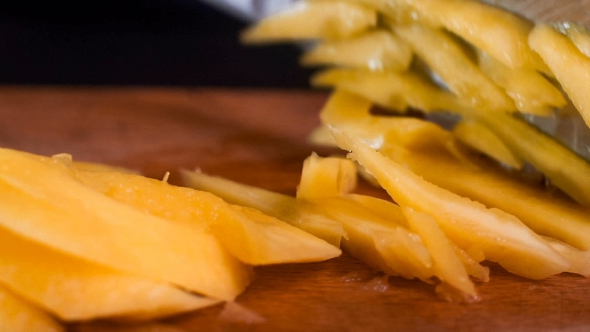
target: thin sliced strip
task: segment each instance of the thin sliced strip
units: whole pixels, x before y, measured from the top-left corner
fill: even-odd
[[[377,14],[375,10],[362,4],[333,1],[327,1],[311,2],[301,1],[288,9],[266,18],[262,20],[242,33],[241,40],[246,43],[264,43],[281,41],[323,39],[339,39],[351,37],[360,33],[377,24]]]
[[[453,128],[452,132],[454,137],[475,150],[483,153],[503,164],[507,165],[515,169],[521,169],[524,165],[524,161],[513,152],[508,147],[496,134],[487,127],[479,122],[467,119],[460,122]]]
[[[356,186],[357,178],[356,167],[355,163],[348,159],[339,157],[333,157],[323,158],[314,153],[311,156],[305,159],[302,173],[296,196],[298,198],[304,197],[310,199],[328,197],[339,197],[352,191]]]
[[[312,206],[307,202],[301,202],[292,197],[263,189],[238,183],[224,178],[207,175],[199,171],[181,171],[185,185],[196,189],[210,192],[220,197],[229,203],[253,208],[290,224],[320,238],[333,245],[339,247],[341,239],[346,233],[340,223],[325,217],[319,207]]]
[[[342,90],[336,90],[330,97],[320,113],[320,118],[324,124],[331,124],[346,125],[347,129],[365,137],[371,137],[371,147],[380,147],[386,142],[393,142],[414,150],[429,150],[444,148],[448,148],[453,138],[451,134],[436,124],[412,117],[400,117],[374,116],[370,114],[371,102],[361,96]]]
[[[590,83],[590,58],[581,51],[576,46],[568,37],[563,35],[551,27],[543,24],[539,24],[534,28],[529,37],[529,44],[542,58],[547,64],[565,91],[584,119],[587,125],[590,126],[590,94],[587,93],[587,88]]]
[[[432,275],[430,258],[421,242],[405,239],[404,236],[411,236],[406,232],[398,232],[400,222],[392,219],[401,216],[396,214],[385,219],[352,200],[337,198],[314,199],[313,202],[323,207],[326,213],[332,218],[341,222],[348,235],[348,239],[343,240],[342,248],[353,256],[358,258],[371,267],[389,275],[400,276],[411,279],[418,278],[425,280],[429,279]]]
[[[590,206],[590,163],[536,128],[519,119],[506,114],[489,114],[485,112],[474,111],[466,113],[467,117],[473,116],[484,124],[506,143],[509,148],[521,158],[527,161],[544,174],[555,185],[583,205]]]
[[[424,180],[401,165],[385,157],[372,149],[360,140],[351,138],[335,128],[333,132],[340,147],[352,152],[350,156],[364,166],[379,182],[395,201],[402,205],[433,215],[447,235],[461,247],[478,245],[485,254],[486,259],[497,262],[512,273],[534,279],[541,279],[564,271],[569,268],[569,263],[542,239],[513,216],[496,209],[487,209],[481,204],[451,193]]]
[[[329,69],[314,75],[311,80],[311,84],[316,87],[333,87],[360,95],[376,104],[392,111],[405,112],[408,106],[427,112],[454,109],[457,105],[455,96],[442,90],[424,77],[412,72],[401,73],[390,71],[377,72],[359,69]]]
[[[453,93],[472,104],[472,106],[492,111],[512,112],[516,110],[514,103],[505,92],[491,81],[466,54],[458,43],[443,31],[417,24],[398,26],[394,28],[395,33],[408,43],[420,58],[427,63],[432,71],[439,75],[443,81]]]
[[[24,300],[0,284],[0,326],[4,331],[17,332],[30,332],[34,331],[53,332],[62,332],[66,330],[57,321],[46,312]]]
[[[510,68],[525,68],[547,72],[547,68],[541,59],[528,47],[527,40],[529,34],[534,25],[524,18],[506,10],[477,1],[451,0],[398,0],[408,4],[416,10],[420,19],[430,24],[443,27],[464,39],[471,44],[489,54]]]
[[[545,237],[545,239],[552,247],[566,258],[571,264],[570,268],[566,272],[574,273],[590,278],[590,250],[583,251],[571,246],[566,243],[560,241],[549,237]]]
[[[253,265],[263,265],[293,263],[314,262],[321,261],[336,257],[341,254],[341,250],[334,246],[310,234],[277,219],[252,208],[234,206],[232,207],[248,218],[235,218],[216,222],[211,225],[211,232],[220,239],[220,240],[231,253],[243,262]]]
[[[426,180],[455,193],[478,201],[490,207],[495,207],[514,215],[533,230],[539,234],[557,238],[581,249],[590,250],[590,223],[588,219],[590,209],[565,199],[551,194],[537,187],[523,182],[488,164],[481,164],[479,169],[471,168],[449,157],[435,156],[424,153],[400,153],[390,155],[394,160],[406,166],[415,173]]]
[[[530,69],[513,69],[506,66],[489,55],[482,51],[478,51],[478,61],[480,69],[495,83],[504,89],[508,95],[512,98],[518,110],[523,113],[533,114],[541,116],[550,116],[555,108],[562,108],[567,105],[567,101],[561,91],[540,73]]]
[[[135,275],[163,282],[169,282],[198,293],[221,299],[232,299],[240,293],[250,281],[250,275],[235,276],[222,264],[225,260],[222,255],[216,255],[220,261],[210,261],[201,244],[195,240],[196,232],[189,227],[158,218],[116,201],[84,185],[74,178],[69,169],[59,162],[53,163],[43,162],[27,154],[7,149],[0,149],[0,180],[3,202],[0,206],[0,224],[25,237],[45,244],[50,247]]]
[[[371,70],[385,70],[404,71],[409,68],[412,58],[412,51],[402,40],[395,36],[391,32],[384,30],[375,30],[361,35],[354,38],[337,41],[327,41],[319,44],[309,51],[304,54],[300,61],[302,65],[308,66],[313,65],[329,65],[359,68],[365,68]]]
[[[444,282],[452,286],[456,289],[465,294],[468,301],[477,301],[479,298],[474,285],[471,281],[464,266],[460,259],[456,254],[452,244],[439,227],[436,221],[428,214],[420,212],[408,207],[402,207],[403,212],[406,217],[411,229],[421,237],[433,260],[433,267],[436,276]]]
[[[4,229],[0,229],[0,281],[25,298],[66,321],[77,320],[87,320],[117,316],[140,315],[151,318],[158,318],[194,310],[219,303],[219,301],[187,293],[167,283],[159,283],[148,279],[140,278],[62,253],[40,244],[26,239]],[[166,268],[166,264],[162,263],[162,268]]]
[[[195,240],[201,242],[215,259],[212,263],[213,267],[220,260],[229,271],[238,275],[247,273],[249,269],[235,261],[229,253],[244,263],[255,265],[316,261],[334,257],[340,255],[340,250],[320,239],[273,218],[236,209],[220,198],[208,192],[200,191],[190,188],[173,186],[161,181],[138,176],[112,172],[97,172],[77,171],[77,176],[83,183],[119,201],[168,220],[190,227],[196,233]],[[303,246],[301,251],[293,252],[291,247],[296,244]],[[253,221],[246,214],[257,217]],[[213,235],[208,232],[208,228],[212,229]],[[281,262],[281,256],[288,261]],[[222,257],[214,257],[214,253]]]

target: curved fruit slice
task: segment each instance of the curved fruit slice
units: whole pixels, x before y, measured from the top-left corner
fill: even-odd
[[[505,89],[506,93],[512,98],[517,108],[520,112],[545,116],[551,115],[553,109],[566,107],[567,102],[561,91],[538,72],[530,69],[511,69],[482,51],[478,51],[479,66],[484,73],[495,83],[499,86]]]
[[[326,241],[331,244],[339,247],[341,239],[347,235],[340,223],[325,216],[320,208],[311,203],[297,200],[296,198],[259,188],[238,183],[224,178],[207,175],[198,171],[192,172],[183,169],[181,172],[185,185],[196,189],[210,192],[230,203],[253,208],[290,224]]]
[[[252,265],[261,265],[291,263],[316,262],[336,257],[341,254],[341,250],[330,244],[312,235],[255,209],[239,206],[232,207],[249,218],[237,218],[211,224],[211,232],[220,239],[220,240],[232,254],[242,261]]]
[[[309,199],[327,197],[339,197],[352,191],[356,187],[357,179],[357,171],[355,163],[348,159],[334,157],[326,158],[322,158],[313,152],[304,162],[301,178],[297,191],[297,198],[303,197]]]
[[[159,283],[127,274],[59,252],[35,242],[28,240],[0,228],[0,281],[25,298],[49,311],[64,320],[85,320],[115,316],[144,315],[153,318],[177,314],[216,304],[221,301],[190,294],[165,283]]]
[[[492,114],[477,111],[465,115],[468,116],[475,116],[476,120],[484,124],[506,143],[509,148],[521,158],[527,161],[544,174],[555,185],[583,205],[590,206],[590,163],[536,128],[521,120],[506,114]]]
[[[84,185],[74,178],[70,170],[60,162],[44,162],[28,154],[6,149],[0,149],[0,185],[2,189],[2,203],[0,207],[0,225],[29,239],[43,243],[48,246],[118,270],[157,281],[168,282],[198,293],[221,299],[232,299],[245,289],[251,278],[249,271],[235,266],[236,260],[229,254],[214,247],[204,248],[200,240],[206,241],[202,233],[193,228],[156,217],[116,201]]]
[[[333,87],[360,95],[382,107],[399,112],[404,112],[410,106],[427,112],[441,110],[454,109],[456,105],[455,95],[443,91],[435,85],[419,75],[409,72],[399,73],[391,71],[375,72],[359,69],[329,69],[314,75],[311,80],[311,84],[316,87]]]
[[[514,103],[504,91],[493,83],[468,56],[463,50],[456,40],[442,30],[438,30],[425,26],[415,24],[411,25],[396,26],[393,31],[409,44],[416,53],[429,67],[433,72],[437,74],[453,93],[470,103],[474,107],[495,111],[511,112],[516,110]]]
[[[343,2],[330,1],[308,2],[303,1],[296,4],[289,9],[264,19],[242,33],[241,40],[246,43],[261,43],[293,40],[320,39],[341,39],[356,35],[377,24],[377,14],[375,10],[360,4]]]
[[[546,72],[547,68],[541,59],[528,46],[527,39],[529,33],[533,27],[532,23],[521,17],[502,9],[477,1],[449,0],[403,0],[417,11],[419,18],[429,23],[443,27],[466,40],[471,44],[489,54],[510,68],[526,68]]]
[[[489,207],[495,207],[514,215],[538,234],[554,237],[584,250],[590,250],[590,223],[588,219],[590,209],[565,199],[553,195],[536,187],[521,182],[490,165],[482,164],[480,169],[468,167],[454,159],[440,155],[435,157],[425,153],[398,153],[391,158],[406,166],[415,173],[432,183],[455,193],[478,201]]]
[[[202,246],[214,248],[219,247],[212,235],[217,238],[230,253],[244,263],[255,265],[317,261],[335,257],[340,254],[340,250],[309,234],[257,211],[244,210],[233,207],[211,193],[170,185],[164,182],[139,176],[112,172],[92,172],[78,171],[77,176],[85,184],[110,196],[119,201],[155,215],[202,231],[208,242]],[[302,246],[299,250],[291,250],[296,245]],[[207,233],[206,228],[211,228],[213,235]]]
[[[484,125],[476,121],[467,120],[463,120],[456,125],[452,131],[453,134],[458,140],[476,150],[481,152],[502,163],[516,169],[521,169],[524,165],[524,161],[512,152],[501,139]]]
[[[587,93],[587,88],[590,82],[590,58],[581,51],[576,46],[568,37],[561,34],[556,30],[549,26],[540,24],[536,26],[529,36],[529,42],[531,46],[541,57],[547,64],[584,119],[587,125],[590,126],[590,94]]]
[[[376,30],[350,39],[335,41],[327,41],[319,44],[309,51],[305,53],[301,59],[300,63],[307,66],[314,65],[331,65],[348,67],[363,68],[376,71],[383,70],[405,71],[409,68],[412,58],[412,52],[405,42],[401,40],[390,32],[383,30]]]
[[[0,326],[3,330],[13,332],[29,332],[33,331],[56,332],[62,332],[66,330],[48,314],[20,298],[0,284]]]
[[[496,209],[487,209],[481,204],[456,195],[424,180],[401,165],[383,156],[358,139],[353,139],[334,128],[333,132],[340,147],[352,152],[351,157],[355,159],[371,173],[396,202],[403,206],[410,207],[429,214],[435,218],[447,235],[461,247],[472,247],[477,244],[487,259],[497,262],[512,273],[534,279],[544,278],[564,271],[569,268],[569,263],[542,239],[513,216]]]
[[[435,275],[445,283],[447,283],[465,295],[468,301],[477,301],[479,298],[474,285],[469,278],[468,274],[463,264],[453,248],[453,244],[449,241],[432,216],[408,207],[401,207],[411,229],[421,237],[433,260],[433,268]]]

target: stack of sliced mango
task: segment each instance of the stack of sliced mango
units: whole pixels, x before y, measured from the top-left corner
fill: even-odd
[[[526,118],[570,116],[563,108],[571,101],[586,124],[590,126],[590,48],[590,35],[583,27],[567,23],[552,26],[533,23],[518,15],[479,1],[466,0],[307,0],[282,13],[267,18],[245,31],[241,39],[246,43],[309,40],[318,41],[301,59],[302,65],[329,66],[311,78],[312,86],[334,88],[333,93],[320,115],[322,125],[309,136],[312,143],[336,146],[351,153],[347,156],[358,163],[358,172],[373,183],[385,189],[397,205],[349,194],[347,190],[324,190],[318,183],[330,184],[324,177],[352,167],[334,167],[332,171],[318,170],[319,161],[307,161],[294,209],[304,211],[303,204],[314,204],[342,222],[349,237],[342,241],[343,249],[387,274],[441,282],[437,288],[440,294],[450,298],[477,299],[477,294],[470,278],[487,281],[489,272],[478,263],[484,260],[494,261],[513,273],[538,280],[565,271],[590,277],[590,162],[528,123]],[[230,191],[237,191],[237,185],[200,174],[189,174],[188,185],[213,191],[227,199]],[[406,115],[409,109],[421,110],[427,119],[453,120],[446,130],[431,122]],[[336,34],[337,28],[347,25],[347,34]],[[371,112],[376,105],[390,114]],[[240,204],[260,205],[241,199]],[[345,7],[347,15],[339,15]]]
[[[89,164],[72,162],[71,156],[62,154],[49,158],[7,149],[0,149],[0,184],[2,195],[0,207],[0,326],[6,331],[61,331],[59,320],[67,322],[97,319],[145,320],[181,313],[232,300],[246,288],[253,278],[252,265],[321,261],[340,255],[340,248],[260,212],[231,205],[209,193],[170,185],[164,182]]]

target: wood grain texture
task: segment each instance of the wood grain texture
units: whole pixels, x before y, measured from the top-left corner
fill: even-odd
[[[1,87],[0,92],[0,146],[44,154],[70,152],[77,159],[103,162],[137,169],[150,176],[161,177],[165,171],[199,167],[210,173],[289,194],[294,194],[303,160],[313,149],[325,155],[333,151],[316,149],[305,142],[305,137],[318,123],[317,114],[326,97],[324,93],[296,91],[112,88]],[[451,304],[438,300],[430,284],[390,277],[387,290],[377,290],[371,280],[378,276],[356,259],[345,256],[321,263],[284,265],[258,268],[256,281],[238,298],[237,302],[267,319],[263,324],[235,323],[219,318],[222,305],[163,321],[160,331],[502,331],[590,331],[590,279],[565,274],[540,281],[532,281],[511,275],[492,263],[491,282],[477,285],[484,301],[470,305]],[[363,191],[382,196],[382,192],[363,186]],[[75,331],[88,331],[86,326],[72,326]],[[105,330],[113,330],[108,324]]]

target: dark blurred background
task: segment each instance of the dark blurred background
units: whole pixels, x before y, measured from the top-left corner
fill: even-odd
[[[308,87],[309,70],[302,69],[296,64],[300,51],[295,45],[249,46],[239,45],[238,34],[248,23],[227,15],[196,0],[139,0],[117,1],[113,0],[91,1],[3,1],[0,5],[0,84],[130,85],[157,85],[294,87]]]

